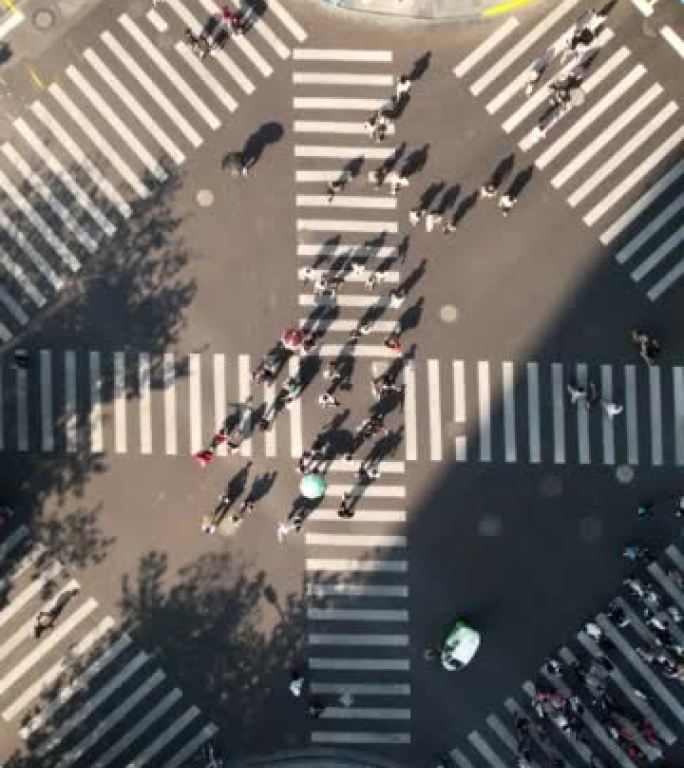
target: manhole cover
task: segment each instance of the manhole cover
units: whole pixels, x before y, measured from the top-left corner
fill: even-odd
[[[628,465],[619,465],[616,470],[616,479],[621,483],[625,484],[631,482],[634,478],[634,471],[632,467]]]
[[[41,30],[46,30],[51,28],[56,22],[56,16],[54,11],[43,8],[35,11],[32,16],[32,22],[35,28]]]
[[[448,323],[453,323],[457,321],[459,316],[459,312],[458,308],[452,305],[447,304],[441,307],[439,312],[440,318],[443,322]]]
[[[196,199],[198,205],[204,208],[210,207],[214,201],[214,196],[211,190],[207,189],[202,189],[197,192]]]

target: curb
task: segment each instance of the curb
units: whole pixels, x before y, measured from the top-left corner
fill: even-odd
[[[229,768],[305,768],[407,768],[406,764],[402,764],[377,755],[355,750],[311,747],[295,750],[284,750],[259,756],[253,756],[228,762]]]
[[[543,2],[543,0],[321,0],[322,4],[333,10],[343,10],[380,21],[384,20],[400,22],[419,21],[431,23],[442,23],[472,21],[485,21],[498,18],[512,12]]]

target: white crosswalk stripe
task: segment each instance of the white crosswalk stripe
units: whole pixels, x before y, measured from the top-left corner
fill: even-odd
[[[602,764],[609,759],[623,768],[634,768],[636,764],[657,762],[662,758],[663,748],[674,743],[684,718],[680,687],[667,682],[667,677],[658,673],[658,666],[645,663],[637,651],[656,646],[653,635],[641,618],[643,607],[631,593],[628,597],[617,596],[613,602],[623,610],[626,621],[624,625],[603,612],[591,619],[604,631],[606,642],[598,644],[582,629],[564,645],[548,654],[561,662],[561,675],[551,675],[544,666],[538,676],[550,690],[563,697],[566,709],[559,703],[551,705],[539,697],[534,705],[547,715],[541,720],[531,708],[538,689],[531,681],[524,682],[519,700],[511,696],[486,717],[481,728],[471,732],[463,742],[451,748],[449,752],[458,768],[503,768],[524,754],[525,763],[535,768],[548,764],[561,764],[576,768],[580,765]],[[656,561],[647,566],[655,590],[663,605],[684,606],[684,594],[672,579],[673,569],[681,580],[684,558],[674,544]],[[564,724],[557,716],[562,710],[570,721],[571,696],[581,704],[573,726]],[[601,697],[598,686],[608,689],[608,698],[601,718],[598,714]],[[643,758],[635,757],[628,748],[630,741],[642,751]],[[672,632],[677,639],[683,635],[677,624],[671,621]],[[610,732],[610,724],[620,729],[621,738],[617,739]],[[519,746],[522,740],[527,745],[523,753]],[[576,738],[570,729],[580,727]],[[607,660],[611,668],[603,667]]]
[[[122,218],[131,218],[133,200],[151,196],[153,184],[166,181],[171,163],[178,167],[186,161],[186,141],[193,149],[202,145],[208,132],[216,131],[222,124],[223,109],[232,114],[239,105],[230,91],[235,87],[249,95],[258,87],[251,73],[268,79],[275,70],[275,63],[289,59],[288,37],[301,45],[307,34],[281,3],[267,3],[258,11],[243,7],[247,28],[243,35],[228,34],[206,60],[200,60],[183,40],[183,27],[198,31],[222,10],[213,0],[170,0],[139,19],[124,13],[117,17],[116,28],[102,31],[94,43],[80,53],[94,75],[76,65],[67,66],[65,76],[48,85],[44,97],[32,104],[30,115],[15,119],[13,126],[21,141],[9,138],[3,146],[1,156],[11,174],[0,165],[0,188],[16,211],[5,208],[0,213],[0,225],[9,241],[0,251],[0,260],[6,280],[0,291],[0,338],[7,343],[32,320],[27,307],[41,308],[65,285],[64,266],[68,275],[87,263],[81,253],[94,254],[102,244],[101,231],[113,238],[119,222],[108,209],[111,205]],[[23,181],[20,191],[15,178]],[[97,154],[103,162],[92,161]],[[92,187],[83,184],[86,177]]]
[[[612,216],[598,239],[612,249],[618,264],[631,258],[630,277],[644,287],[647,297],[653,302],[670,293],[684,275],[681,231],[672,231],[672,223],[679,211],[676,182],[682,173],[682,161],[676,157],[684,137],[684,126],[667,128],[679,118],[678,104],[667,100],[662,85],[651,82],[637,96],[632,94],[649,77],[645,66],[638,62],[630,63],[631,51],[619,43],[611,26],[611,13],[598,31],[580,64],[576,55],[568,62],[564,56],[576,22],[568,24],[568,16],[579,7],[577,0],[559,2],[542,20],[529,27],[512,17],[495,29],[454,67],[454,74],[467,82],[473,95],[478,97],[497,83],[497,92],[484,103],[487,112],[499,119],[504,130],[515,137],[520,149],[533,155],[534,165],[541,170],[555,166],[551,182],[555,189],[567,189],[567,204],[578,210],[583,222],[590,228]],[[544,114],[553,108],[546,104],[556,84],[581,70],[584,79],[572,90],[569,109],[550,118],[549,127],[539,130]],[[644,185],[647,190],[635,201],[634,192]],[[523,58],[529,62],[524,68],[516,63]]]
[[[87,754],[88,765],[99,768],[120,764],[115,760],[132,748],[137,754],[129,766],[144,766],[166,746],[173,745],[173,755],[183,754],[188,760],[204,742],[213,736],[217,727],[203,719],[197,707],[177,708],[183,697],[181,690],[167,686],[163,670],[150,668],[151,659],[144,651],[136,650],[130,637],[118,630],[114,618],[102,615],[95,598],[80,595],[78,581],[69,578],[62,564],[48,556],[42,544],[31,544],[27,529],[19,526],[6,534],[0,563],[3,583],[13,587],[0,614],[0,657],[9,660],[0,679],[0,705],[4,722],[17,723],[21,739],[29,741],[35,758],[62,767],[74,764]],[[35,618],[40,610],[54,613],[54,626],[34,637]],[[127,716],[144,700],[147,711],[132,720]],[[30,547],[24,557],[16,556],[20,544]],[[46,585],[52,586],[52,597],[43,603]],[[102,738],[116,728],[114,740]]]

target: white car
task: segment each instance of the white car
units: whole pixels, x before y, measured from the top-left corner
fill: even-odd
[[[475,655],[479,647],[481,639],[480,634],[463,620],[459,619],[450,630],[444,642],[441,657],[442,666],[449,671],[459,671],[466,667]]]

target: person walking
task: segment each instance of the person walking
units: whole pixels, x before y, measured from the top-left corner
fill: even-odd
[[[33,632],[36,639],[39,639],[43,632],[53,627],[57,617],[53,610],[41,610],[35,617]]]
[[[516,203],[518,199],[513,195],[509,193],[505,193],[499,200],[498,207],[501,211],[503,216],[507,217],[509,213]]]
[[[489,181],[480,188],[479,195],[481,198],[490,199],[496,197],[498,191],[497,187],[493,181]]]
[[[425,230],[428,232],[432,232],[436,226],[440,223],[442,219],[442,215],[435,212],[431,212],[426,215],[425,220]]]
[[[331,204],[336,194],[341,191],[344,187],[344,182],[341,178],[328,183],[327,190],[327,200],[328,204]]]
[[[337,513],[338,517],[342,519],[349,519],[353,518],[354,514],[352,506],[352,498],[350,492],[344,492],[338,508]]]
[[[328,392],[320,394],[318,400],[318,404],[322,409],[331,408],[337,408],[340,406],[340,402],[331,394]]]
[[[372,171],[369,175],[369,180],[372,185],[376,191],[379,191],[387,179],[388,172],[383,166]]]
[[[409,95],[411,88],[412,82],[407,75],[402,75],[396,80],[393,98],[394,103],[397,104]]]
[[[373,292],[377,286],[380,278],[378,272],[371,272],[366,276],[365,283],[365,287],[368,292]]]
[[[601,402],[602,407],[607,417],[612,421],[613,418],[623,412],[624,408],[623,404],[618,404],[614,402],[602,399]]]
[[[386,180],[390,187],[390,195],[396,196],[399,191],[409,186],[409,179],[402,173],[395,171],[393,171],[386,175]]]
[[[337,360],[333,360],[329,360],[323,372],[323,378],[330,381],[334,383],[341,381],[342,376],[338,369],[338,365]]]
[[[13,355],[14,365],[16,369],[26,370],[29,368],[30,360],[29,352],[25,349],[16,349]]]
[[[397,288],[391,290],[389,294],[389,307],[393,309],[398,309],[402,306],[406,299],[406,293],[405,289],[401,288]]]
[[[409,210],[409,222],[412,227],[415,227],[426,215],[426,209],[421,207],[417,207]]]
[[[571,403],[573,405],[577,405],[580,400],[586,400],[587,394],[585,388],[579,385],[570,383],[567,386],[567,390],[569,394]]]
[[[386,338],[383,343],[385,347],[398,354],[402,354],[402,346],[400,338],[400,333],[396,331],[392,331]]]
[[[366,270],[364,263],[357,261],[353,260],[351,263],[351,272],[354,277],[359,280],[364,279]]]

